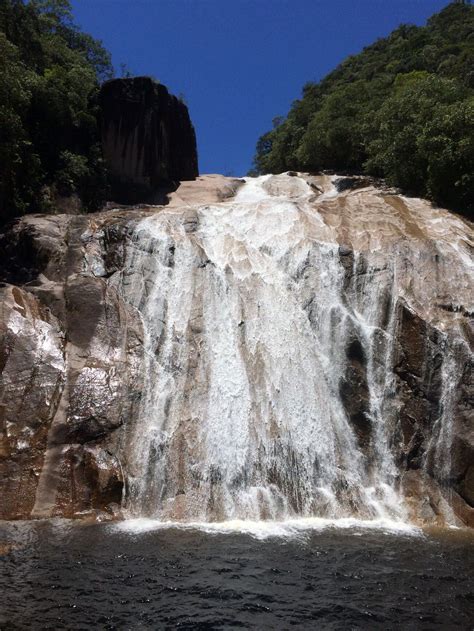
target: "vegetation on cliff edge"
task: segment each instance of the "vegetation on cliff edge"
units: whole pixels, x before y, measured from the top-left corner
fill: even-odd
[[[83,32],[73,23],[69,0],[0,0],[0,223],[26,212],[50,212],[61,197],[70,197],[76,193],[85,209],[94,209],[104,200],[106,177],[97,125],[97,92],[101,81],[112,76],[113,71],[109,54],[98,41]]]
[[[318,83],[309,83],[304,87],[302,98],[294,102],[286,118],[275,118],[274,128],[258,140],[253,173],[276,173],[288,170],[361,172],[385,178],[388,183],[467,215],[474,213],[474,7],[467,3],[458,1],[450,4],[439,13],[432,16],[425,27],[402,25],[385,38],[377,41],[357,55],[350,57]]]

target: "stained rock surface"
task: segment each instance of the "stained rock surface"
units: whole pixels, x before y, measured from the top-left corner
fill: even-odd
[[[61,515],[72,516],[83,511],[101,510],[121,502],[124,478],[114,447],[115,433],[133,414],[141,394],[142,329],[139,315],[129,308],[107,283],[104,262],[105,251],[100,243],[91,239],[91,231],[99,228],[94,217],[49,216],[45,217],[28,216],[14,224],[2,240],[3,277],[0,332],[1,379],[1,492],[0,515],[3,519]],[[21,288],[10,282],[27,281]]]
[[[245,280],[250,289],[269,256],[285,276],[288,296],[294,296],[301,322],[316,341],[326,339],[332,364],[319,378],[340,402],[351,439],[366,475],[380,456],[380,417],[384,421],[395,472],[390,474],[391,483],[407,507],[408,519],[420,524],[453,523],[474,526],[474,444],[472,324],[474,305],[472,254],[473,225],[422,200],[405,198],[371,185],[347,186],[339,193],[330,176],[284,175],[267,177],[261,185],[267,197],[259,203],[249,181],[206,175],[180,185],[163,206],[117,207],[86,216],[26,216],[8,227],[0,239],[0,517],[6,519],[55,516],[116,515],[128,502],[130,480],[140,471],[151,477],[151,467],[139,469],[136,444],[145,423],[143,402],[150,390],[150,348],[159,364],[166,344],[171,345],[163,369],[182,387],[180,405],[167,404],[179,417],[163,453],[170,459],[165,487],[147,487],[147,499],[173,493],[171,518],[189,519],[195,515],[186,498],[198,488],[210,489],[205,518],[228,517],[219,502],[226,471],[210,467],[198,477],[188,477],[186,460],[193,461],[195,446],[204,449],[199,427],[206,419],[197,416],[198,405],[211,405],[212,371],[206,374],[203,357],[213,352],[205,297],[221,264],[222,278]],[[229,335],[238,342],[254,390],[267,367],[261,349],[248,356],[255,326],[246,314],[248,295]],[[146,338],[146,311],[152,291],[161,302],[155,318],[165,321],[162,337]],[[182,321],[166,334],[172,296],[185,291],[193,298],[189,312],[183,301]],[[163,263],[167,290],[154,286],[152,258],[146,269],[147,249]],[[273,486],[288,490],[289,483],[275,467],[267,473]],[[136,241],[150,221],[157,223],[154,241]],[[220,235],[236,211],[242,213],[232,237]],[[246,204],[254,204],[262,232],[254,235],[257,224],[248,221]],[[190,252],[190,277],[182,277],[181,252]],[[287,217],[273,214],[271,199],[286,203]],[[295,491],[290,503],[297,507],[302,495]],[[132,269],[138,245],[141,267]],[[152,449],[155,460],[159,452],[157,442]],[[328,308],[321,312],[323,295]]]

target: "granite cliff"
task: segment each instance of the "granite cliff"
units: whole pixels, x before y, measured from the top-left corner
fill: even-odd
[[[384,514],[416,523],[474,525],[474,449],[472,323],[474,300],[471,252],[473,225],[420,199],[407,198],[364,181],[292,173],[244,180],[206,175],[180,185],[163,206],[118,207],[85,216],[25,216],[9,226],[0,237],[1,276],[0,331],[0,518],[9,519],[55,516],[146,514],[174,519],[279,518],[286,515],[355,516],[370,520]]]
[[[99,94],[100,110],[100,125],[104,157],[108,168],[111,187],[110,197],[117,203],[156,203],[163,198],[163,192],[177,187],[179,181],[192,180],[198,175],[198,163],[195,132],[186,105],[176,97],[170,94],[165,86],[147,77],[136,77],[110,80],[103,85]]]

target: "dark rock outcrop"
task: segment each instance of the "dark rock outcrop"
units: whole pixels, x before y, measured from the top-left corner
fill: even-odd
[[[347,363],[344,376],[342,378],[339,385],[339,391],[342,402],[352,426],[359,445],[364,449],[369,448],[372,428],[370,417],[370,398],[366,370],[366,360],[364,351],[361,343],[355,336],[346,348]]]
[[[108,80],[102,87],[100,93],[101,131],[104,156],[110,172],[111,198],[119,203],[162,203],[165,194],[176,187],[178,181],[194,179],[198,174],[198,166],[195,131],[190,119],[187,106],[177,98],[169,93],[166,87],[147,77]]]
[[[441,485],[458,493],[470,507],[474,507],[474,416],[473,412],[474,386],[470,349],[462,341],[449,348],[449,340],[442,332],[423,320],[404,303],[400,301],[397,317],[398,329],[394,371],[397,376],[398,394],[400,400],[399,419],[401,434],[400,447],[400,461],[407,470],[423,470]],[[443,456],[429,446],[439,440],[443,414],[452,415],[453,421],[450,438],[451,448],[448,462],[443,462]],[[444,375],[456,384],[455,396],[448,400],[443,395],[443,362],[449,361],[449,356],[456,360],[452,365],[453,374]],[[455,366],[464,366],[462,375],[455,375]]]
[[[441,368],[444,350],[442,346],[444,341],[440,333],[417,315],[403,302],[399,304],[397,317],[398,331],[394,371],[398,379],[398,391],[402,404],[400,409],[401,449],[400,459],[406,463],[407,468],[421,468],[424,451],[423,446],[426,437],[433,432],[435,423],[440,411],[441,379]]]

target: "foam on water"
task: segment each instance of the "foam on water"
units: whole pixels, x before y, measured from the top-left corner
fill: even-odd
[[[196,530],[208,534],[234,534],[249,535],[256,539],[263,540],[271,538],[283,538],[287,539],[296,538],[320,531],[331,529],[344,530],[356,536],[367,530],[374,530],[389,534],[396,534],[414,536],[421,536],[423,532],[421,528],[406,523],[383,519],[361,520],[353,518],[344,518],[335,520],[314,517],[306,518],[291,519],[280,521],[267,521],[233,520],[222,522],[188,522],[162,521],[146,518],[140,518],[125,520],[109,526],[113,531],[137,535],[157,530]]]

